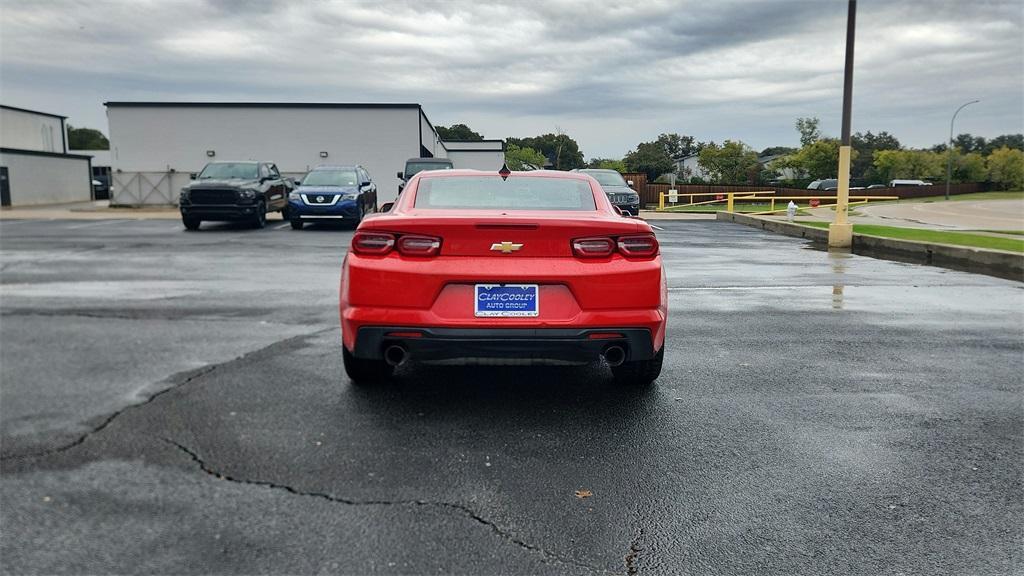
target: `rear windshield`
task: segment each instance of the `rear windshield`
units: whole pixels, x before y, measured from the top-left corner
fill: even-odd
[[[550,210],[584,211],[596,209],[595,198],[587,181],[573,179],[515,176],[504,180],[496,176],[485,176],[434,177],[421,180],[416,193],[415,208],[451,209]]]
[[[434,162],[424,162],[420,163],[407,163],[404,174],[406,178],[410,178],[414,175],[422,171],[441,170],[452,168],[452,164],[448,163]]]
[[[315,170],[308,173],[302,181],[302,185],[311,186],[356,186],[357,182],[357,177],[354,170]]]

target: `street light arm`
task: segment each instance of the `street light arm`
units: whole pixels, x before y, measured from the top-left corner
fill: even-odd
[[[952,168],[953,148],[953,141],[954,123],[957,116],[962,109],[972,104],[980,102],[981,101],[976,99],[962,104],[954,113],[951,119],[950,126],[950,130],[949,143],[947,151],[947,174],[945,194],[945,200],[949,201]]]

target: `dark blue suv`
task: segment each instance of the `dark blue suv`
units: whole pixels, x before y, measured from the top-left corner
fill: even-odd
[[[288,195],[288,212],[292,228],[297,230],[302,228],[306,222],[344,222],[358,225],[365,214],[377,212],[377,193],[376,186],[365,169],[359,165],[349,166],[327,166],[321,165],[308,172],[295,189]]]

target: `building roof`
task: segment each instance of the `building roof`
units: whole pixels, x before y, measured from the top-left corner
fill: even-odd
[[[22,112],[64,119],[68,118],[66,116],[45,112],[11,106],[0,104],[0,108],[5,109]]]
[[[365,103],[299,102],[194,102],[144,101],[109,101],[103,103],[107,107],[184,107],[197,108],[201,107],[216,108],[390,108],[413,109],[421,108],[420,104],[414,103]]]

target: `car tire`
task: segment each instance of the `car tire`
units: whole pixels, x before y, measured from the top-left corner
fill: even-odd
[[[282,220],[287,221],[291,220],[290,216],[290,212],[289,208],[286,206],[280,211],[282,218]]]
[[[261,229],[265,227],[266,223],[266,204],[262,201],[256,206],[256,212],[251,223],[252,227],[256,229]]]
[[[186,230],[192,231],[199,230],[202,220],[194,217],[185,216],[181,219]]]
[[[302,230],[304,226],[303,220],[296,218],[290,220],[290,225],[293,230]]]
[[[659,377],[662,369],[664,356],[664,346],[655,355],[652,359],[630,362],[626,362],[618,366],[612,366],[611,368],[615,381],[623,385],[641,386],[648,385]]]
[[[394,369],[383,360],[373,360],[356,358],[342,345],[343,353],[343,362],[346,373],[353,384],[362,386],[384,381],[388,380],[392,376]]]

